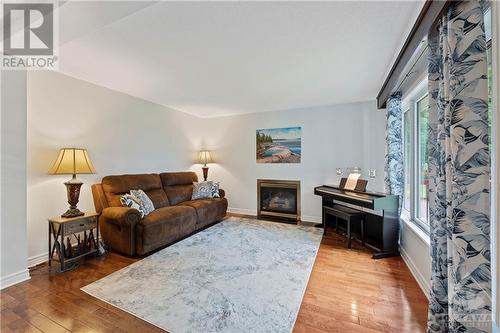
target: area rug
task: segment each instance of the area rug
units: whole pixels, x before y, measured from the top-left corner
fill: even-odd
[[[82,288],[84,292],[172,333],[196,332],[291,332],[293,328],[322,236],[322,231],[316,228],[232,217],[224,221]]]

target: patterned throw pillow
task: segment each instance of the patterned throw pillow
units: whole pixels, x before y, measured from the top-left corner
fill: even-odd
[[[138,199],[138,202],[144,212],[145,215],[147,215],[153,211],[155,210],[155,208],[152,201],[151,200],[143,190],[132,190],[130,191],[131,195],[132,195]]]
[[[121,196],[120,201],[122,205],[122,206],[127,207],[133,208],[139,211],[141,215],[141,219],[142,218],[146,215],[145,214],[140,205],[137,198],[134,196],[130,194],[125,194]]]
[[[193,192],[191,200],[203,199],[208,198],[212,198],[212,194],[213,182],[211,181],[205,181],[201,182],[193,182]]]
[[[218,182],[213,182],[212,189],[211,194],[212,192],[212,198],[220,198],[219,189],[220,183]]]

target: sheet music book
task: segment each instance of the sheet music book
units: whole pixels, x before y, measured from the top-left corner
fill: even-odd
[[[350,190],[354,190],[356,187],[358,180],[361,175],[359,174],[350,173],[348,177],[346,183],[344,187],[344,189]]]

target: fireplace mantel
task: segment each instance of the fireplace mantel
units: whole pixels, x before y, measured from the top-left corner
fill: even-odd
[[[262,218],[285,221],[296,223],[300,220],[300,181],[290,180],[280,180],[258,179],[257,182],[257,209],[258,217]]]

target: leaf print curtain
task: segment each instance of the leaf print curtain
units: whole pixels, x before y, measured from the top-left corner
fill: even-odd
[[[384,180],[386,193],[400,196],[399,197],[399,207],[401,207],[404,182],[403,159],[402,126],[402,118],[401,93],[398,92],[391,95],[388,100],[387,105],[386,146],[385,153],[385,175]]]
[[[490,220],[490,190],[489,186],[490,160],[488,128],[487,59],[482,7],[478,0],[453,2],[440,21],[437,30],[429,33],[429,93],[430,99],[428,148],[430,176],[429,194],[431,254],[432,258],[431,285],[428,326],[428,332],[492,332],[491,311]]]

